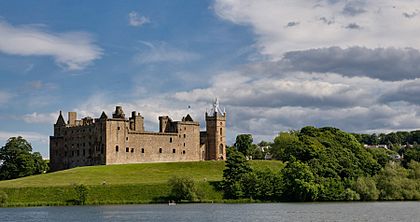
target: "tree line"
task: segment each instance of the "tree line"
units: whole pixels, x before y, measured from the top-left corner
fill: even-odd
[[[400,161],[394,160],[389,152],[394,152],[384,149],[365,149],[355,135],[330,127],[321,128],[305,127],[298,131],[283,132],[278,135],[270,145],[270,153],[274,159],[283,161],[285,165],[280,171],[276,172],[269,169],[253,169],[248,162],[252,148],[252,136],[248,134],[238,135],[235,145],[229,148],[225,169],[223,173],[222,188],[226,199],[237,199],[246,198],[265,201],[320,201],[343,200],[420,200],[420,194],[420,149],[418,145],[409,149],[412,154],[410,160]]]
[[[420,130],[415,130],[417,131],[405,131],[391,132],[387,134],[383,133],[377,134],[376,133],[370,134],[361,134],[353,133],[353,134],[360,143],[368,145],[378,145],[380,144],[392,146],[395,145],[401,146],[399,145],[409,145],[420,144]]]

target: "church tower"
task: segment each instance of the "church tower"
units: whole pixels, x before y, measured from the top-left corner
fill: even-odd
[[[205,160],[226,160],[226,112],[219,107],[219,102],[217,98],[216,98],[210,113],[206,112],[205,116],[206,122],[206,153]]]

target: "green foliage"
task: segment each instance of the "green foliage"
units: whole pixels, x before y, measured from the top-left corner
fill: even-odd
[[[374,159],[383,167],[387,164],[392,160],[393,160],[392,156],[398,154],[397,152],[389,150],[382,148],[371,148],[367,149],[369,153],[371,153]]]
[[[276,157],[284,161],[288,161],[295,159],[304,162],[309,165],[315,175],[319,177],[324,177],[339,178],[343,179],[348,178],[354,178],[359,176],[372,175],[379,171],[380,165],[373,159],[372,155],[365,150],[355,137],[350,134],[335,128],[327,127],[323,128],[307,127],[303,127],[300,132],[282,133],[274,139],[273,149]]]
[[[260,160],[264,159],[265,154],[263,152],[259,146],[255,144],[252,144],[251,147],[250,155],[252,158],[252,159],[256,160]]]
[[[243,190],[240,182],[243,176],[250,172],[251,172],[251,168],[248,162],[242,153],[235,149],[231,149],[227,158],[225,170],[224,168],[223,173],[223,178],[222,185],[225,197],[229,199],[233,199],[243,197]]]
[[[409,164],[409,178],[414,179],[420,180],[420,162],[412,161]]]
[[[242,187],[244,197],[258,200],[262,200],[266,201],[271,200],[280,200],[282,195],[282,181],[281,174],[267,168],[262,170],[255,170],[243,176],[240,182]]]
[[[346,188],[346,189],[343,194],[342,196],[343,200],[351,201],[355,201],[360,200],[360,195],[355,191],[349,188]]]
[[[170,193],[169,197],[174,200],[178,201],[185,200],[189,201],[193,201],[197,199],[197,189],[195,185],[195,183],[193,179],[189,177],[180,177],[174,176],[168,180],[168,185],[170,188]]]
[[[36,152],[32,154],[32,147],[26,140],[21,137],[11,137],[7,142],[0,150],[0,162],[2,162],[2,165],[0,165],[0,180],[4,180],[17,178],[45,172],[47,169],[47,165],[40,154]]]
[[[318,199],[319,189],[319,185],[315,181],[315,177],[310,169],[308,165],[298,160],[287,163],[286,167],[282,169],[283,187],[283,199],[290,201],[313,201]]]
[[[6,204],[8,199],[8,196],[5,192],[1,191],[0,192],[0,206],[2,206]]]
[[[355,196],[358,196],[353,194],[351,189],[345,189],[345,187],[341,180],[336,178],[326,178],[320,177],[318,183],[320,185],[319,189],[319,193],[318,200],[326,201],[341,200],[350,200],[359,199]]]
[[[34,152],[32,155],[34,162],[34,168],[35,166],[34,174],[37,174],[46,173],[49,169],[47,161],[43,160],[42,155],[38,152]]]
[[[276,159],[280,160],[289,159],[289,154],[284,154],[285,150],[289,150],[287,151],[293,150],[293,147],[298,148],[299,148],[299,139],[296,133],[292,132],[282,132],[274,139],[274,143],[273,143],[270,151],[272,155],[273,158]]]
[[[253,139],[251,134],[241,134],[236,137],[236,141],[234,145],[234,147],[246,157],[250,156],[252,151],[252,145]]]
[[[79,184],[81,185],[76,185],[74,186],[74,190],[76,195],[74,200],[77,205],[85,205],[87,200],[89,191],[87,186],[83,184]]]
[[[409,164],[411,160],[412,161],[420,162],[420,145],[415,145],[415,146],[408,148],[404,151],[404,155],[403,164],[406,168],[408,166],[408,162]]]
[[[374,179],[370,177],[359,177],[352,185],[353,189],[359,194],[361,200],[367,201],[376,200],[379,198],[379,191],[376,187],[376,184]]]
[[[380,191],[380,196],[378,197],[382,200],[420,200],[420,181],[411,179],[408,178],[409,174],[408,170],[396,164],[387,164],[376,176],[377,187]]]

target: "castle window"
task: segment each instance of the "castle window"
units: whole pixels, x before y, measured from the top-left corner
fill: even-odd
[[[162,153],[162,148],[159,148],[159,153]]]
[[[104,152],[104,147],[102,145],[101,150],[101,154],[105,153]]]
[[[219,154],[223,154],[223,144],[220,144],[219,149]]]
[[[145,151],[143,147],[141,150],[141,153],[144,153]]]
[[[129,147],[126,147],[126,152],[129,152]]]
[[[77,156],[81,155],[80,154],[80,150],[77,150]]]
[[[186,134],[184,134],[183,137],[186,138]]]
[[[119,152],[119,146],[117,144],[116,148],[116,152]]]
[[[183,154],[187,153],[185,152],[187,151],[183,150]]]
[[[131,148],[131,153],[134,153],[134,148]]]
[[[173,149],[172,152],[175,153],[176,153],[176,149]]]
[[[120,127],[118,125],[117,130],[120,130]]]
[[[169,142],[172,143],[172,138],[171,136]]]
[[[186,127],[184,127],[184,130],[186,130]]]
[[[183,146],[185,147],[186,145],[184,142]]]
[[[72,157],[74,157],[74,151],[72,151]]]
[[[85,149],[83,149],[83,156],[85,156]]]
[[[128,141],[128,137],[126,137],[127,142]]]
[[[222,128],[220,128],[220,134],[222,137]]]

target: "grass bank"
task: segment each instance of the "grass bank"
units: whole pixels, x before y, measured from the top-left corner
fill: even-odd
[[[124,204],[147,203],[157,203],[166,201],[165,198],[169,192],[167,180],[173,176],[187,176],[193,178],[197,185],[198,190],[202,195],[201,202],[224,202],[222,193],[216,189],[215,185],[222,180],[223,170],[226,164],[221,161],[203,161],[198,162],[156,163],[101,166],[82,167],[56,172],[5,181],[0,181],[0,192],[7,193],[7,203],[3,206],[25,206],[58,205],[72,205],[77,195],[74,189],[74,184],[83,184],[87,186],[88,190],[87,204]],[[283,166],[281,162],[275,161],[251,161],[253,168],[269,168],[277,170]]]

